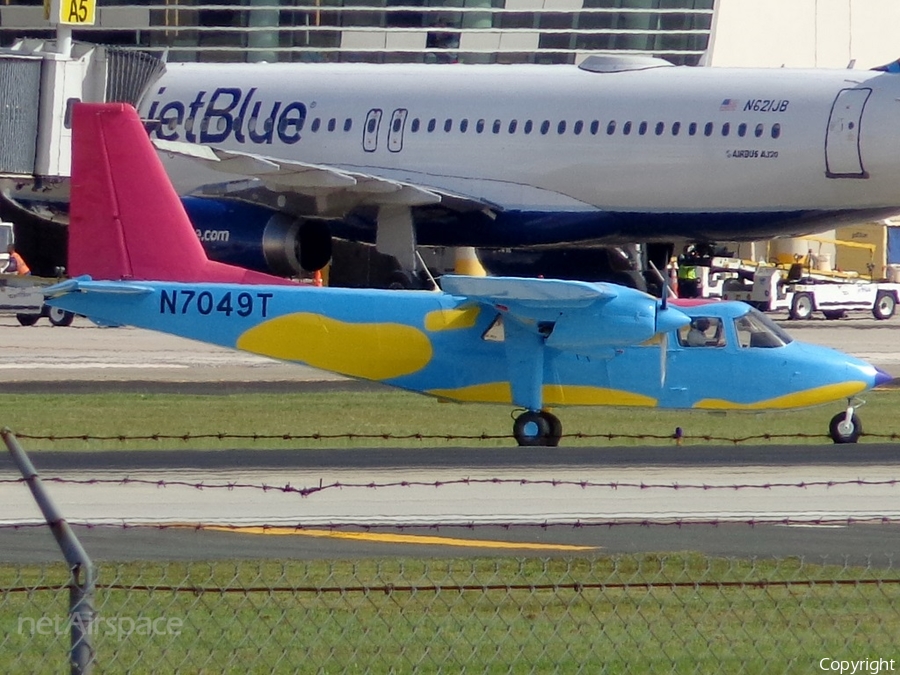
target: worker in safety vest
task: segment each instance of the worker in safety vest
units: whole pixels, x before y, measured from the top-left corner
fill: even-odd
[[[14,244],[9,244],[7,251],[9,259],[3,273],[22,275],[30,275],[31,271],[20,254],[16,252]]]
[[[700,296],[700,294],[697,265],[699,261],[699,257],[693,245],[685,247],[683,252],[678,261],[678,295],[682,298],[695,298]]]

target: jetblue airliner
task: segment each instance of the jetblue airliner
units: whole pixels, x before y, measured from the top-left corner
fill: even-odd
[[[140,110],[181,194],[197,197],[186,201],[193,221],[211,248],[243,240],[237,223],[254,223],[256,255],[266,257],[269,269],[299,265],[313,270],[327,259],[331,235],[371,240],[409,266],[415,243],[496,247],[584,242],[662,241],[680,237],[696,240],[748,240],[821,231],[837,224],[883,218],[900,212],[900,75],[890,71],[681,68],[652,57],[592,56],[579,65],[174,64],[145,94]]]

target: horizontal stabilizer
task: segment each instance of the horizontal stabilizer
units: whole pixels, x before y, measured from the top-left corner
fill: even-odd
[[[153,292],[152,288],[131,283],[119,283],[106,281],[100,282],[94,282],[88,275],[64,281],[44,288],[44,298],[58,297],[73,292],[90,292],[121,295],[145,295]]]

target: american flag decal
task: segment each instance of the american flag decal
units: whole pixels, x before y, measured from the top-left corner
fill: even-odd
[[[725,98],[720,106],[720,111],[735,111],[737,106],[737,100],[728,98]]]

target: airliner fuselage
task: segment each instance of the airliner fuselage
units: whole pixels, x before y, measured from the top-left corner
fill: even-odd
[[[209,145],[264,157],[325,166],[409,184],[450,194],[485,206],[455,220],[456,236],[473,245],[506,245],[581,240],[667,239],[675,235],[699,238],[744,239],[821,230],[840,222],[885,217],[900,211],[900,75],[873,71],[654,67],[597,71],[571,66],[293,64],[174,64],[143,101],[142,116],[158,121],[152,138]],[[417,225],[428,236],[454,221],[431,206],[418,208]],[[210,178],[194,170],[174,178],[183,192],[195,190]]]

